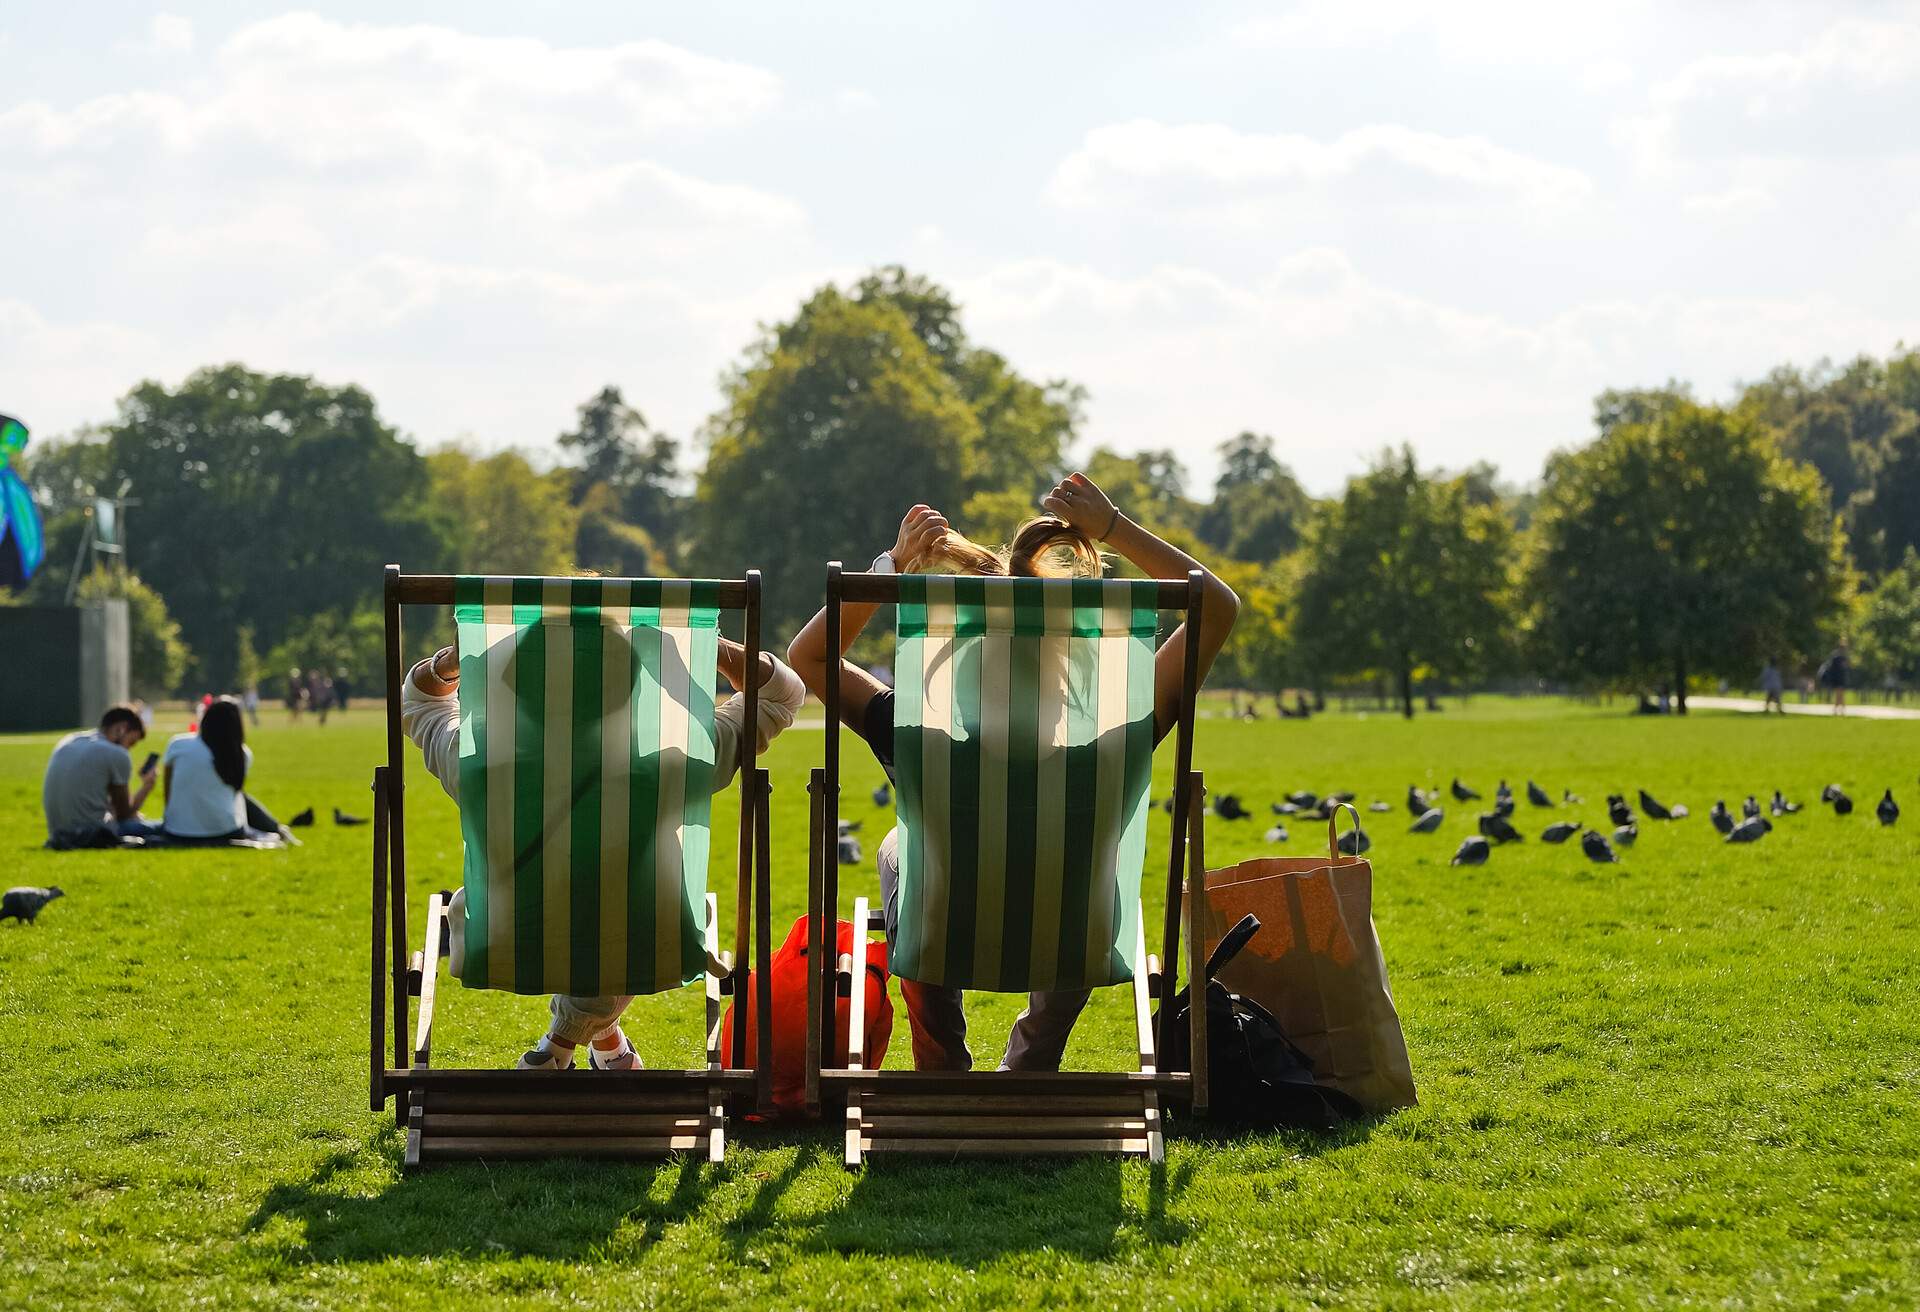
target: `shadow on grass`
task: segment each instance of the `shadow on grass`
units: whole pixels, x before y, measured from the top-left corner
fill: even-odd
[[[494,1164],[465,1162],[411,1175],[399,1175],[399,1150],[379,1135],[362,1149],[337,1151],[321,1161],[304,1179],[271,1187],[247,1224],[248,1231],[261,1231],[279,1217],[296,1223],[302,1235],[297,1257],[309,1261],[368,1261],[400,1256],[529,1256],[555,1259],[578,1258],[601,1248],[619,1231],[624,1241],[647,1246],[700,1209],[713,1185],[702,1161],[692,1156],[641,1163],[566,1161]],[[356,1191],[347,1177],[366,1168],[370,1158],[386,1158],[398,1178],[376,1195]]]

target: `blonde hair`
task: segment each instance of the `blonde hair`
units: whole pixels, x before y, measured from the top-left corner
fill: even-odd
[[[997,551],[986,548],[951,529],[930,549],[910,564],[908,572],[1051,578],[1083,576],[1098,577],[1102,572],[1102,555],[1094,541],[1077,528],[1054,516],[1039,516],[1021,525],[1011,543]]]

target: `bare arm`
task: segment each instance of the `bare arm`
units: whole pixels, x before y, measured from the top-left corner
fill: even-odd
[[[830,671],[838,678],[843,721],[858,724],[873,696],[885,689],[870,673],[844,660],[844,655],[878,610],[878,604],[846,602],[841,611],[841,651],[829,654],[826,639],[826,609],[820,610],[794,638],[788,649],[788,662],[812,694],[824,700]],[[948,531],[948,520],[926,505],[915,505],[906,513],[890,552],[896,568],[905,570]]]
[[[1060,483],[1042,502],[1045,509],[1110,547],[1150,578],[1181,581],[1194,569],[1202,571],[1203,590],[1198,651],[1198,676],[1203,681],[1235,623],[1239,602],[1235,593],[1202,564],[1117,511],[1112,501],[1083,474],[1076,472]],[[1155,741],[1165,736],[1177,722],[1183,689],[1183,665],[1187,626],[1182,622],[1159,648],[1155,663]]]

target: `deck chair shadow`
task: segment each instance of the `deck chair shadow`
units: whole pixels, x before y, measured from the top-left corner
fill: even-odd
[[[1164,1161],[1163,1114],[1171,1102],[1207,1109],[1205,1050],[1195,1017],[1192,1070],[1162,1070],[1151,998],[1172,998],[1182,922],[1206,924],[1200,777],[1192,768],[1202,575],[1177,582],[852,574],[828,569],[827,646],[838,651],[840,606],[846,601],[897,604],[894,744],[901,865],[891,970],[905,978],[946,987],[1007,992],[1130,986],[1139,1066],[1132,1072],[922,1072],[869,1070],[860,1043],[866,946],[886,922],[862,897],[853,904],[854,952],[832,962],[814,942],[809,1014],[809,1099],[818,1106],[845,1104],[844,1161],[854,1168],[870,1153],[1013,1155],[1110,1154]],[[1149,954],[1140,901],[1154,744],[1154,641],[1161,609],[1185,611],[1187,637],[1176,743],[1176,786],[1161,959]],[[836,840],[841,716],[837,681],[828,680],[825,762],[811,781],[810,922],[815,935],[839,916]],[[848,1049],[827,1051],[835,998],[851,992]],[[1188,975],[1198,973],[1197,943],[1188,935]]]
[[[405,1166],[468,1158],[646,1157],[686,1151],[722,1160],[730,1110],[771,1108],[771,1029],[761,1026],[752,1062],[741,1027],[728,1053],[721,1050],[722,998],[746,988],[751,947],[757,946],[758,1014],[770,1015],[768,786],[751,727],[741,743],[734,950],[720,950],[717,896],[706,888],[714,762],[715,661],[721,613],[742,612],[747,669],[758,668],[761,582],[757,571],[736,580],[588,579],[407,575],[386,567],[387,763],[375,771],[369,1105],[377,1112],[390,1097],[406,1134]],[[409,605],[454,606],[462,674],[459,777],[463,854],[462,944],[450,974],[466,986],[527,994],[644,995],[704,982],[706,1065],[696,1070],[534,1072],[440,1068],[431,1064],[442,958],[451,956],[451,892],[431,894],[420,948],[408,956],[400,608]],[[756,724],[758,688],[743,690],[747,726]]]

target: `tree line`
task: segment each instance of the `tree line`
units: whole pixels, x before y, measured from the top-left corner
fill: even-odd
[[[111,423],[28,449],[23,473],[47,513],[48,564],[16,602],[63,598],[96,495],[131,489],[129,570],[104,570],[84,580],[83,596],[126,595],[134,611],[136,680],[150,693],[265,683],[290,667],[349,668],[363,688],[380,677],[379,566],[392,559],[421,572],[766,574],[767,635],[780,640],[816,606],[827,558],[858,566],[886,544],[906,504],[934,503],[979,541],[1003,541],[1065,469],[1081,467],[1134,517],[1210,561],[1246,601],[1216,679],[1259,691],[1384,685],[1410,715],[1423,693],[1524,676],[1582,689],[1688,686],[1722,678],[1750,683],[1763,660],[1806,666],[1844,636],[1867,674],[1913,680],[1920,661],[1920,351],[1772,372],[1723,406],[1699,403],[1682,383],[1601,394],[1590,440],[1554,453],[1534,487],[1502,485],[1491,468],[1422,470],[1408,446],[1382,452],[1334,498],[1309,497],[1266,435],[1246,431],[1222,441],[1214,485],[1197,490],[1172,450],[1082,449],[1085,391],[1067,379],[1034,380],[969,335],[947,290],[897,266],[812,294],[787,321],[763,326],[722,380],[719,407],[694,438],[699,467],[612,385],[585,401],[549,459],[452,445],[424,452],[385,422],[365,390],[222,364],[171,387],[145,381],[124,396]]]

